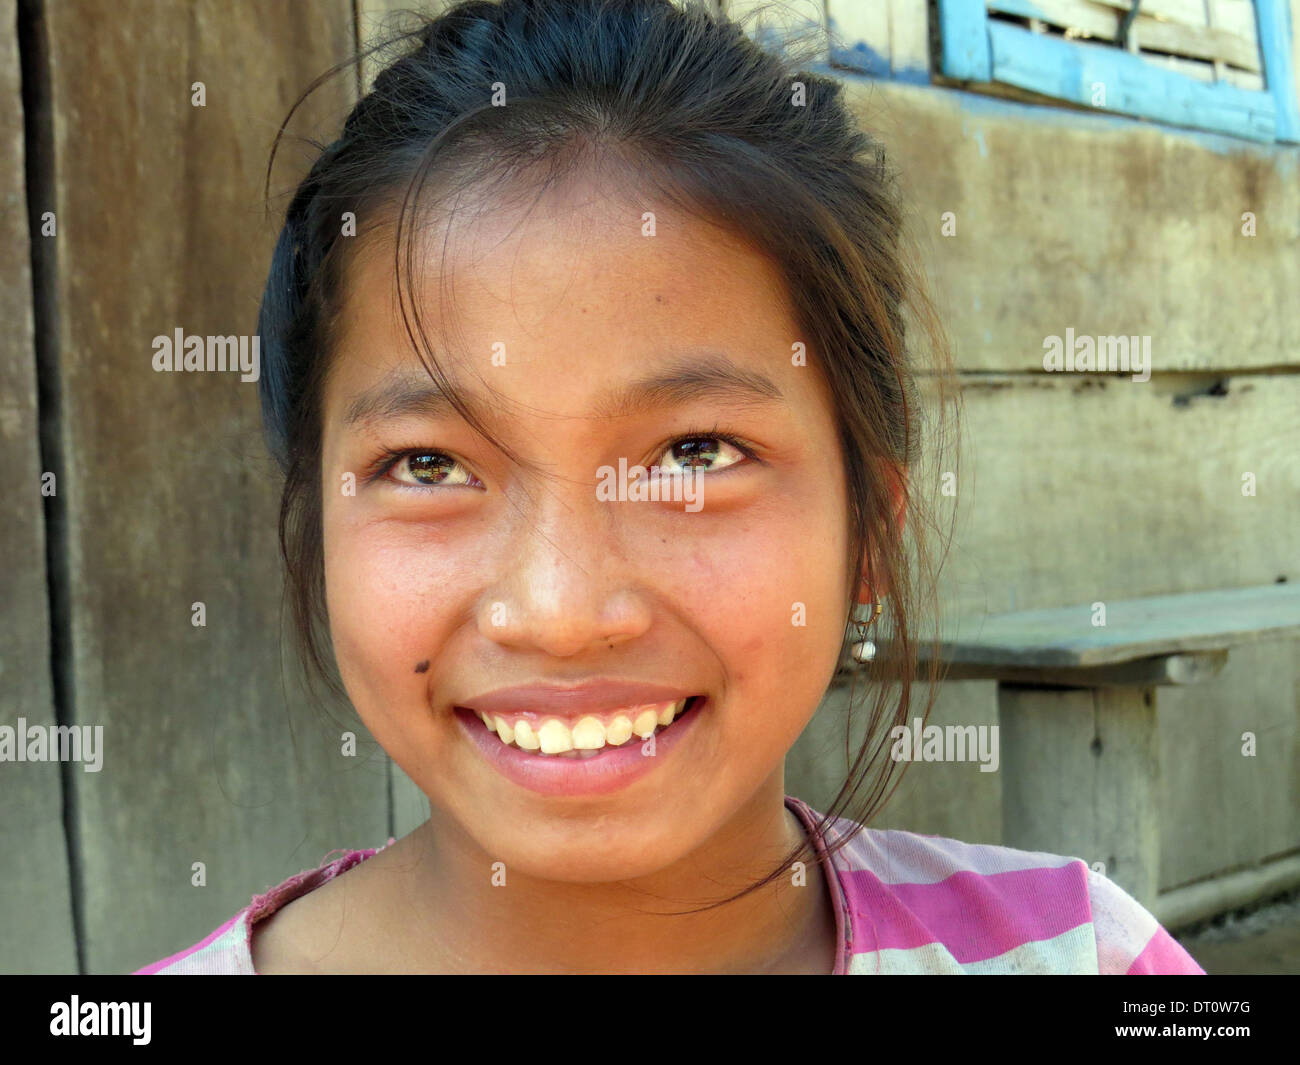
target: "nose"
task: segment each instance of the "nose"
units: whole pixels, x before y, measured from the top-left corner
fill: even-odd
[[[644,594],[635,587],[637,567],[628,560],[618,537],[618,514],[612,509],[629,504],[598,500],[594,485],[542,486],[518,519],[517,531],[505,544],[499,579],[485,595],[478,611],[478,629],[488,639],[516,650],[537,650],[556,657],[571,657],[610,648],[636,638],[650,627],[651,613]]]

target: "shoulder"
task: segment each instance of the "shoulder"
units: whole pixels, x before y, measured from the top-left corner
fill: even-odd
[[[133,975],[257,975],[253,957],[253,937],[266,923],[271,916],[384,849],[349,850],[331,860],[329,856],[317,867],[305,870],[253,897],[250,903],[193,946],[137,970]],[[396,841],[390,838],[388,846]]]
[[[1205,975],[1204,971],[1185,949],[1158,922],[1154,916],[1116,884],[1103,875],[1088,869],[1089,895],[1101,974],[1151,975],[1156,974]]]
[[[832,856],[853,926],[852,972],[1052,973],[1095,974],[1141,973],[1201,973],[1201,969],[1144,908],[1111,881],[1090,869],[1080,858],[900,831],[864,828]],[[850,835],[856,823],[838,818],[829,827],[827,845]]]
[[[136,970],[132,975],[209,975],[224,974],[253,975],[254,971],[246,946],[248,933],[248,909],[246,908],[225,922],[195,945]]]

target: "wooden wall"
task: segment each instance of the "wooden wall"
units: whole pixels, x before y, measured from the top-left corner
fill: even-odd
[[[268,885],[317,862],[334,846],[383,843],[391,820],[387,758],[371,748],[354,760],[340,757],[339,726],[305,703],[281,649],[275,478],[262,446],[257,386],[232,375],[155,373],[152,337],[173,332],[252,336],[276,224],[262,213],[262,181],[271,139],[295,97],[317,73],[349,54],[355,25],[349,0],[301,4],[272,0],[164,5],[62,0],[25,27],[27,98],[48,100],[50,112],[36,128],[44,156],[25,197],[56,212],[57,237],[43,239],[35,260],[46,281],[33,297],[24,255],[5,256],[4,460],[9,494],[0,528],[6,555],[3,666],[4,701],[32,719],[103,727],[104,761],[99,773],[55,764],[4,766],[6,798],[0,820],[12,856],[3,873],[7,916],[0,920],[0,968],[13,972],[78,967],[91,972],[126,972],[195,942]],[[4,111],[6,195],[23,206],[16,50],[6,34],[0,62]],[[57,536],[50,594],[46,593],[38,468],[57,472],[58,503],[45,512]],[[322,90],[303,119],[336,122],[355,95],[355,79],[344,78]],[[289,146],[274,181],[280,190],[302,171],[304,153]],[[7,248],[26,248],[25,217],[6,211]],[[39,413],[50,429],[37,450],[35,385],[50,382]],[[192,105],[195,82],[204,83],[207,106]],[[192,625],[193,604],[202,602],[207,624]],[[32,321],[50,330],[34,347]]]
[[[0,703],[4,709],[3,724],[15,726],[20,719],[34,726],[56,725],[50,663],[51,651],[46,572],[46,497],[41,496],[42,464],[36,352],[37,323],[32,303],[31,242],[28,225],[25,167],[29,156],[25,143],[22,75],[17,37],[7,33],[0,37],[0,244],[7,252],[0,260],[0,434],[0,477],[5,488],[0,514],[0,542],[4,555],[0,580]],[[0,763],[0,846],[8,857],[0,874],[6,906],[0,921],[0,967],[8,971],[65,972],[77,970],[76,939],[72,918],[68,854],[65,844],[59,763],[48,762]],[[0,18],[7,27],[17,25],[16,0],[0,0]],[[45,208],[37,198],[38,215]]]

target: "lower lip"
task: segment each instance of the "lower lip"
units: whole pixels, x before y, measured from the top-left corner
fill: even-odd
[[[670,726],[654,735],[654,755],[642,754],[642,748],[648,741],[635,738],[618,747],[607,747],[597,756],[584,759],[543,755],[524,751],[500,741],[495,733],[491,733],[473,711],[458,707],[453,711],[462,729],[491,765],[512,782],[540,794],[559,796],[597,795],[617,791],[653,771],[675,748],[692,729],[695,721],[709,701],[699,697],[685,715],[675,720]]]

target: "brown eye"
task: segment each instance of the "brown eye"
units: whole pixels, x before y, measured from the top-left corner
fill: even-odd
[[[676,472],[672,465],[677,462],[682,473],[697,469],[705,473],[725,469],[738,464],[738,460],[726,461],[720,468],[716,465],[719,455],[724,448],[736,453],[743,459],[746,455],[738,446],[730,442],[727,437],[715,435],[693,435],[679,438],[671,443],[663,454],[673,460],[666,465],[660,462],[660,468]]]
[[[445,454],[434,452],[412,452],[398,458],[391,468],[390,474],[398,483],[419,487],[469,484],[469,477],[458,462]],[[453,471],[463,469],[459,475]]]

